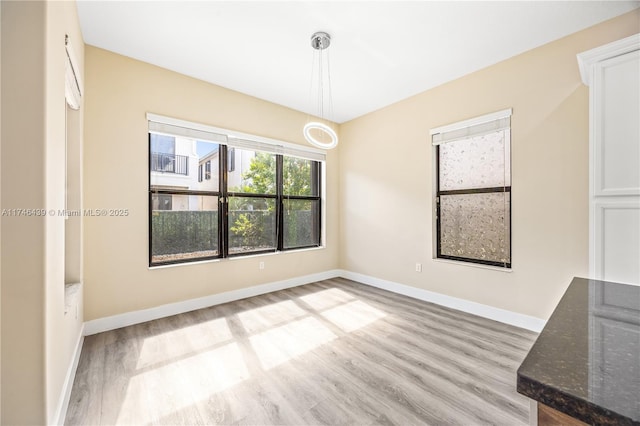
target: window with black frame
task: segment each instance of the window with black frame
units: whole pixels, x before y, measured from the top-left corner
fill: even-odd
[[[282,202],[282,248],[287,249],[319,246],[320,234],[320,196],[319,192],[320,168],[318,162],[300,158],[290,157],[283,157]]]
[[[150,166],[149,171],[149,262],[151,266],[314,247],[321,246],[321,172],[323,155],[316,152],[244,139],[230,138],[226,135],[188,128],[183,122],[175,125],[149,120]],[[193,175],[170,173],[153,166],[153,151],[158,145],[157,140],[168,141],[167,137],[172,138],[175,154],[188,157],[186,169],[193,171]]]
[[[510,109],[432,130],[432,139],[436,154],[436,258],[511,268],[511,218]]]
[[[271,153],[235,148],[235,154],[244,159],[248,159],[244,173],[228,177],[228,193],[229,197],[228,210],[228,239],[229,255],[273,251],[277,250],[277,208],[278,204],[277,175],[277,155]]]
[[[219,208],[220,188],[217,168],[221,145],[215,143],[177,136],[173,136],[176,153],[180,151],[192,166],[184,169],[191,170],[191,174],[178,174],[172,170],[154,168],[154,141],[167,137],[157,133],[149,133],[149,139],[151,164],[149,169],[150,247],[150,264],[161,264],[220,257],[219,233],[220,225]],[[199,175],[201,163],[206,158],[214,158],[215,172],[216,179],[202,182]]]

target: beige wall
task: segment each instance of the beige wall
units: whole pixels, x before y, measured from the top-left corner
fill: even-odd
[[[2,418],[2,367],[1,369],[2,362],[1,358],[2,350],[2,343],[1,332],[0,335],[0,422]],[[0,246],[0,332],[2,329],[1,323],[2,313],[2,305],[1,301],[2,287],[2,271],[1,267],[2,261],[2,256],[1,243]],[[2,59],[2,32],[0,29],[0,100],[2,99],[2,83],[1,85],[2,77]],[[1,127],[2,119],[2,102],[0,101],[0,139],[1,141],[2,129],[2,125]],[[0,166],[2,162],[1,150],[2,152],[2,146],[0,142]],[[0,5],[0,27],[2,20],[2,8]],[[0,195],[0,211],[2,208],[2,198]],[[2,240],[1,225],[0,227],[0,243]],[[2,181],[0,172],[0,188],[2,187],[1,184]]]
[[[301,131],[308,115],[87,45],[85,50],[86,70],[86,93],[84,163],[84,208],[89,209],[106,208],[129,209],[128,217],[85,217],[84,263],[85,319],[90,320],[252,286],[334,269],[338,264],[338,169],[336,151],[329,152],[327,162],[327,248],[323,249],[235,259],[152,269],[148,268],[148,145],[146,113],[149,112],[299,144],[305,144]],[[265,270],[259,270],[259,261],[265,261]]]
[[[344,269],[544,319],[548,318],[573,276],[586,276],[588,271],[588,89],[581,82],[575,54],[639,32],[640,11],[635,11],[533,50],[344,124],[340,127],[342,142],[340,148],[340,266]],[[428,132],[431,128],[501,110],[512,107],[512,255],[513,269],[511,273],[447,263],[432,260],[433,222],[433,153]],[[423,273],[414,272],[417,261],[423,264]]]
[[[83,46],[74,2],[2,2],[2,153],[1,184],[2,209],[64,209],[64,138],[65,134],[64,69],[65,58],[64,35],[70,33],[81,53]],[[55,421],[61,401],[63,385],[82,326],[82,316],[64,314],[64,218],[54,214],[43,216],[18,216],[2,218],[1,260],[2,264],[2,393],[2,424],[42,424]]]
[[[43,107],[45,96],[45,47],[43,43],[47,10],[42,3],[2,2],[2,163],[2,208],[44,208],[44,134],[45,112]],[[44,350],[44,220],[20,217],[2,217],[2,224],[2,385],[2,424],[25,423],[45,423]],[[21,188],[11,184],[16,176],[21,176]]]

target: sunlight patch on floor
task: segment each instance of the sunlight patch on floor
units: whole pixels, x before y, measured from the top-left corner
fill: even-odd
[[[296,319],[307,314],[304,310],[290,300],[280,302],[267,305],[257,308],[241,312],[238,315],[247,333],[254,333],[277,325],[286,322]]]
[[[158,364],[190,354],[231,340],[233,336],[228,326],[226,318],[218,318],[218,319],[207,321],[145,338],[141,347],[136,368],[140,369]]]
[[[292,359],[324,344],[338,337],[316,318],[309,317],[303,319],[291,322],[281,326],[250,337],[250,343],[260,362],[264,370],[268,370]]]
[[[130,380],[121,407],[117,422],[119,424],[137,424],[155,422],[170,414],[192,405],[194,400],[207,400],[211,395],[225,390],[249,378],[249,372],[238,344],[234,342],[200,354],[170,363],[162,367],[156,368],[134,376]],[[144,413],[138,408],[142,406],[147,408]],[[142,398],[146,399],[143,405],[137,398]]]
[[[354,300],[354,297],[345,291],[335,288],[331,288],[300,297],[300,299],[316,310],[319,311]]]
[[[321,313],[322,316],[346,332],[351,332],[370,324],[377,320],[386,316],[386,313],[375,308],[361,301],[357,300],[325,311]]]
[[[129,424],[156,422],[178,412],[197,401],[206,401],[213,395],[230,388],[248,379],[251,375],[244,360],[243,353],[228,324],[227,318],[223,317],[148,337],[142,342],[136,367],[139,371],[130,378],[121,406],[117,422]],[[235,315],[246,332],[250,345],[262,368],[266,371],[303,355],[339,337],[332,329],[332,325],[347,333],[360,329],[386,316],[386,313],[363,302],[343,290],[331,288],[301,297],[301,301],[317,312],[313,314],[291,299],[240,312]],[[139,406],[153,407],[140,413]]]

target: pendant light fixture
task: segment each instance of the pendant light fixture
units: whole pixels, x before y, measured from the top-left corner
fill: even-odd
[[[316,32],[311,37],[311,46],[318,52],[318,72],[317,95],[317,116],[322,120],[324,120],[325,107],[324,103],[325,99],[325,90],[327,101],[329,106],[328,111],[330,114],[332,105],[331,92],[331,84],[328,55],[326,51],[330,44],[331,38],[329,34],[325,32]],[[330,149],[336,147],[338,143],[338,139],[337,135],[333,129],[325,123],[317,121],[313,121],[306,124],[303,129],[304,137],[310,144],[323,149]],[[312,69],[312,79],[311,92],[313,92],[313,66]],[[322,141],[327,135],[329,139],[326,143]]]

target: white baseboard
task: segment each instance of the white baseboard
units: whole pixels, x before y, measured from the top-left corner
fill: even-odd
[[[386,280],[362,274],[344,270],[339,270],[339,275],[344,278],[389,291],[454,309],[497,321],[533,331],[540,332],[546,323],[544,320],[534,317],[462,299]]]
[[[199,298],[163,305],[156,307],[92,320],[85,323],[84,331],[86,336],[144,322],[187,312],[233,301],[294,287],[340,276],[340,270],[327,271],[260,285]]]
[[[191,311],[284,289],[332,278],[341,277],[410,297],[440,305],[537,332],[541,331],[546,322],[538,318],[426,290],[350,271],[336,269],[318,273],[227,292],[160,306],[148,309],[130,312],[89,321],[84,324],[84,335],[86,336],[148,321]]]
[[[63,425],[66,415],[70,399],[72,389],[82,349],[84,338],[84,325],[82,325],[78,337],[72,360],[67,371],[67,372],[58,404],[53,420],[48,423],[50,424],[59,425]]]

